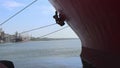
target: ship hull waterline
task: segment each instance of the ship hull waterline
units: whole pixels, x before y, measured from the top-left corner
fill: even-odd
[[[66,17],[67,24],[73,29],[80,39],[82,43],[82,52],[80,56],[81,56],[82,60],[88,63],[94,67],[99,68],[120,68],[119,62],[120,60],[120,29],[120,8],[120,1],[118,0],[98,0],[49,0],[51,3],[59,13],[64,13]],[[84,64],[83,63],[84,68],[85,68]]]

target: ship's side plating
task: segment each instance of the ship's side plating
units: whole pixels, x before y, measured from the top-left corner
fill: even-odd
[[[81,56],[83,60],[93,65],[94,67],[99,68],[119,68],[120,66],[119,64],[120,60],[120,7],[120,1],[118,0],[49,0],[59,13],[64,13],[66,17],[66,20],[68,24],[74,30],[81,40],[82,44],[82,52]]]

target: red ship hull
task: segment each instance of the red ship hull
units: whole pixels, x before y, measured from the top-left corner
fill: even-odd
[[[66,17],[66,20],[68,24],[75,32],[79,37],[82,43],[82,50],[81,57],[84,62],[83,65],[87,62],[88,63],[94,67],[99,68],[120,68],[119,62],[120,62],[120,26],[120,1],[118,0],[49,0],[59,13],[64,13]],[[85,64],[84,68],[87,67]],[[88,68],[90,68],[89,66]]]

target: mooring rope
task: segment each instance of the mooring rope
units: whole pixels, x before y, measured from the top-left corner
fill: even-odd
[[[50,35],[57,32],[69,27],[70,26],[65,26],[67,27],[64,27],[60,29],[49,33],[42,36],[39,37],[42,38],[46,36]]]
[[[39,0],[35,0],[29,4],[19,11],[13,15],[11,16],[3,22],[0,24],[0,26],[4,24],[17,15],[23,11],[27,8],[29,7],[37,1]]]
[[[47,25],[40,27],[29,30],[21,32],[20,34],[21,34],[33,31],[44,28],[51,26],[56,25],[56,23],[52,23],[54,24]]]

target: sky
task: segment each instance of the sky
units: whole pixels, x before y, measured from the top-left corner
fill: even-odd
[[[11,34],[15,34],[16,31],[20,33],[21,32],[36,28],[52,24],[56,23],[55,22],[53,18],[54,13],[55,11],[54,7],[50,4],[48,0],[37,0],[36,2],[14,17],[2,25],[0,25],[0,29],[1,27],[4,32],[5,30],[5,33]],[[0,24],[2,23],[10,17],[19,11],[32,2],[36,0],[0,0]],[[66,25],[61,27],[62,26],[56,25],[58,24],[49,27],[37,30],[27,33],[23,34],[26,35],[27,35],[35,37],[40,37],[47,34],[55,31],[65,27],[68,26],[66,22]],[[66,28],[65,29],[50,35],[49,35],[45,37],[56,38],[78,38],[77,36],[70,27]]]

